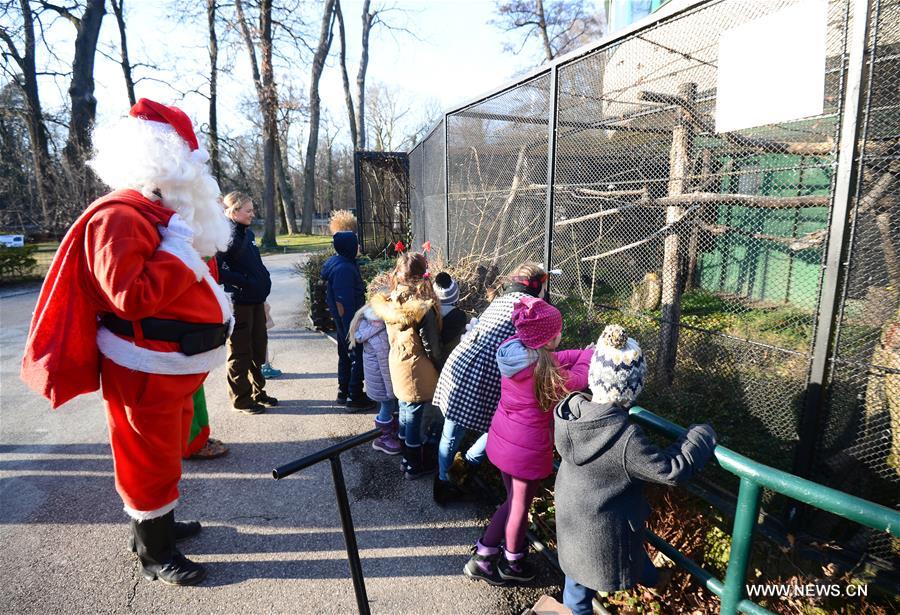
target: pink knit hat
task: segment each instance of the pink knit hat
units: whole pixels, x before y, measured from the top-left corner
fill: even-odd
[[[513,310],[512,319],[518,337],[526,347],[536,349],[542,347],[554,339],[562,330],[562,315],[558,310],[541,299],[529,296],[523,296],[516,304]]]

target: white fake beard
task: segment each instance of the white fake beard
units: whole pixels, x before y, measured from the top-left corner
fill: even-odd
[[[161,199],[163,205],[176,211],[194,230],[193,246],[201,256],[208,257],[227,249],[231,238],[232,228],[219,201],[219,188],[207,165],[208,153],[203,149],[191,151],[186,143],[169,124],[127,117],[109,125],[99,128],[94,132],[95,156],[89,163],[99,178],[112,189],[134,189],[150,200],[157,201]]]

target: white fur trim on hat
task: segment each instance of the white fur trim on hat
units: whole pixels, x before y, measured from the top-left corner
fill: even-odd
[[[126,505],[122,507],[128,516],[137,521],[145,521],[161,517],[165,515],[176,507],[179,501],[177,497],[175,500],[157,509],[149,511],[139,511]]]

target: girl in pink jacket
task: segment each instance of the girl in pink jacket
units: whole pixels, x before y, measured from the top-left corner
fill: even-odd
[[[553,406],[568,393],[585,388],[592,351],[588,349],[554,352],[561,340],[562,316],[558,310],[540,299],[526,296],[514,308],[512,318],[517,334],[500,345],[496,355],[501,377],[501,398],[489,430],[486,450],[489,460],[500,470],[507,493],[507,500],[496,512],[475,548],[475,553],[463,569],[466,576],[500,585],[507,581],[530,581],[535,575],[525,560],[527,549],[525,538],[528,510],[541,480],[551,475],[553,458]],[[500,546],[505,539],[502,557]]]

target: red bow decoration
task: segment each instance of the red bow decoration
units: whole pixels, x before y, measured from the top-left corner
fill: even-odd
[[[431,249],[431,241],[427,241],[423,243],[422,248],[423,252],[429,252]]]
[[[401,241],[397,241],[394,247],[395,251],[395,252],[400,253],[406,249],[406,248],[405,244]]]

